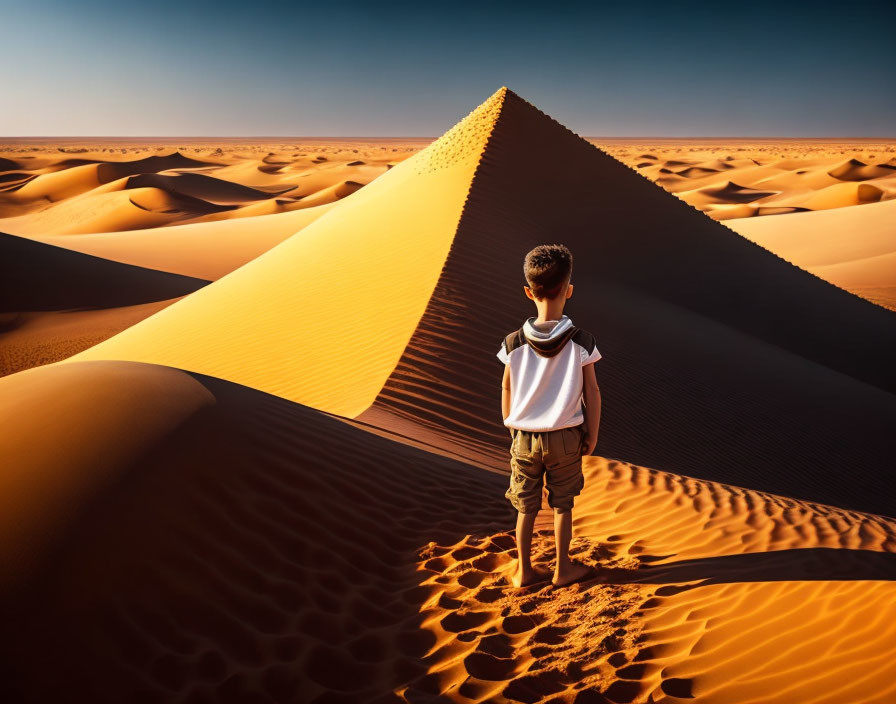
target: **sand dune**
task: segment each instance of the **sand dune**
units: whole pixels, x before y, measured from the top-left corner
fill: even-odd
[[[497,93],[427,149],[398,164],[302,231],[209,287],[181,301],[115,338],[112,347],[97,346],[87,353],[90,359],[132,359],[197,371],[251,386],[316,408],[354,417],[370,405],[404,350],[428,302],[452,242],[471,182],[503,97]],[[301,344],[307,326],[307,304],[314,300],[315,316],[325,320],[332,339],[346,342],[335,346]],[[375,295],[386,286],[389,296]]]
[[[392,420],[423,425],[434,443],[472,458],[507,434],[499,422],[483,425],[482,418],[500,418],[500,400],[491,390],[497,373],[479,363],[497,348],[493,330],[515,330],[532,306],[523,295],[519,260],[507,253],[527,251],[547,238],[568,243],[581,267],[572,274],[576,289],[566,308],[573,321],[596,334],[605,358],[597,372],[605,401],[615,412],[607,417],[597,453],[645,465],[893,516],[893,502],[879,494],[896,448],[891,428],[896,420],[896,378],[889,359],[896,348],[895,315],[827,283],[738,236],[640,177],[510,92],[503,105],[474,181],[445,266],[409,346],[372,406],[357,418],[379,426]],[[139,330],[140,325],[84,354],[113,357],[116,342]],[[842,467],[860,467],[868,482],[851,482]],[[523,164],[539,163],[544,179],[531,181]],[[491,466],[504,467],[507,461],[499,454]]]
[[[896,642],[896,521],[594,457],[586,459],[587,481],[576,519],[573,552],[578,559],[603,569],[604,578],[557,591],[544,587],[519,596],[505,581],[514,556],[503,476],[411,446],[395,433],[382,437],[341,419],[234,384],[152,365],[116,362],[85,362],[31,370],[0,380],[0,414],[17,432],[3,435],[5,456],[21,458],[3,484],[32,496],[30,503],[3,513],[3,554],[29,534],[28,549],[4,561],[3,692],[17,701],[70,701],[72,690],[91,702],[196,697],[230,702],[262,697],[280,701],[421,701],[441,696],[448,701],[604,701],[821,702],[837,691],[842,701],[885,702],[895,693],[889,667]],[[46,433],[65,433],[66,445],[39,443],[33,421],[50,403],[61,410],[41,426]],[[544,512],[535,541],[536,563],[551,558]],[[117,438],[110,447],[97,438]]]
[[[726,181],[723,185],[706,187],[690,191],[685,191],[678,194],[681,199],[692,205],[706,205],[710,203],[747,203],[759,200],[773,194],[775,192],[763,191],[747,188],[731,181]]]
[[[313,207],[325,204],[333,203],[353,193],[363,186],[363,184],[355,181],[344,181],[322,188],[303,198],[300,202],[300,207]]]
[[[252,218],[251,228],[238,219],[186,224],[169,227],[94,234],[34,237],[39,241],[111,260],[207,280],[215,280],[236,269],[298,232],[331,209],[334,203],[288,212],[258,215]]]
[[[870,165],[856,159],[849,159],[828,171],[829,175],[841,181],[863,181],[880,177],[892,176],[896,168],[887,161],[878,165]]]
[[[741,140],[736,143],[725,140],[658,140],[654,143],[637,143],[630,140],[599,140],[593,138],[589,140],[716,220],[725,220],[782,214],[790,211],[761,206],[772,204],[800,210],[814,210],[852,206],[896,197],[896,169],[893,165],[896,143],[878,143],[868,140],[850,143],[833,140]],[[844,153],[856,155],[843,160]],[[754,207],[742,207],[746,202]]]
[[[123,231],[158,227],[193,218],[200,214],[217,213],[234,209],[235,205],[217,205],[208,201],[153,187],[125,189],[126,179],[112,183],[64,200],[54,207],[46,208],[27,215],[6,218],[0,221],[9,233],[27,237],[44,232],[51,232],[59,235],[114,231]]]
[[[0,376],[65,359],[110,337],[180,299],[174,298],[146,303],[107,308],[28,312],[0,312]]]
[[[187,158],[177,152],[164,157],[154,156],[127,162],[93,162],[82,159],[60,161],[41,166],[45,173],[37,174],[20,188],[8,192],[6,199],[21,203],[38,200],[59,201],[135,174],[154,174],[164,170],[203,168],[211,164]],[[33,168],[38,165],[29,165]]]
[[[171,148],[144,143],[117,151],[94,143],[54,150],[43,144],[22,143],[1,148],[11,156],[0,161],[0,230],[31,237],[120,231],[288,211],[336,201],[378,177],[393,165],[419,149],[412,141],[376,140],[344,141],[308,140],[290,145],[277,145],[277,151],[258,154],[258,145],[223,142],[228,148],[193,147],[199,159],[185,155],[183,144],[171,153],[141,156],[147,152]],[[136,190],[145,193],[134,205],[151,213],[138,220],[136,213],[123,206],[129,201],[116,190],[132,194]],[[79,154],[59,160],[58,152]],[[147,191],[156,193],[147,205]]]
[[[289,190],[288,187],[272,193],[234,183],[202,174],[188,173],[169,176],[170,175],[148,173],[129,177],[125,188],[155,187],[165,191],[203,200],[207,202],[221,205],[232,204],[240,204],[250,201],[264,200]]]
[[[780,206],[791,206],[800,207],[807,210],[824,210],[877,202],[883,199],[885,191],[878,187],[869,183],[839,183],[808,194],[803,194],[796,196],[777,196],[773,198],[767,198],[762,202],[771,203]]]
[[[382,438],[323,414],[243,387],[151,365],[93,362],[31,369],[0,381],[4,426],[9,429],[9,399],[17,397],[15,433],[4,434],[4,455],[19,458],[14,475],[3,478],[6,489],[28,490],[33,502],[12,513],[4,512],[3,547],[15,550],[14,574],[4,574],[6,633],[2,662],[11,670],[0,683],[18,701],[67,700],[72,692],[93,701],[186,695],[188,691],[220,701],[244,701],[252,690],[280,700],[312,700],[328,691],[366,702],[424,673],[419,658],[432,646],[418,613],[430,590],[420,584],[419,553],[431,541],[453,543],[469,532],[471,524],[496,534],[510,517],[500,493],[500,476]],[[42,427],[67,438],[65,446],[43,444],[35,457],[33,421],[51,399],[61,410]],[[104,410],[72,426],[66,416],[97,404]],[[41,676],[45,656],[57,663],[56,678]],[[126,412],[135,394],[143,399],[137,415]],[[97,444],[103,437],[122,438],[108,449]],[[21,535],[33,536],[23,556]],[[320,453],[320,438],[328,438],[328,452]]]
[[[0,375],[63,359],[119,332],[208,283],[204,280],[127,265],[0,233]]]
[[[894,454],[896,314],[834,286],[707,217],[502,87],[438,140],[331,205],[265,217],[271,242],[305,212],[304,229],[211,283],[4,235],[3,299],[13,312],[88,309],[175,303],[71,358],[0,378],[0,614],[8,636],[1,640],[0,698],[24,702],[62,701],[567,702],[806,702],[890,702],[896,694],[891,668],[896,636],[896,507],[886,489]],[[602,570],[601,577],[560,590],[540,586],[518,593],[506,581],[514,560],[513,511],[505,498],[509,436],[500,421],[498,344],[532,309],[522,292],[521,256],[543,241],[563,241],[575,252],[574,293],[565,312],[596,335],[604,356],[597,371],[605,408],[597,457],[585,458],[586,487],[576,506],[573,555]],[[250,248],[237,220],[131,233],[58,236],[92,247],[107,239],[162,270],[164,247],[151,248],[152,234],[171,234],[170,270],[198,271],[216,236],[231,237],[209,268],[220,272]],[[804,222],[806,248],[813,219],[857,214],[877,224],[866,242],[821,241],[819,267],[890,256],[886,224],[892,200],[840,209],[752,218],[748,222]],[[326,152],[294,157],[267,153],[259,179],[287,172],[297,159],[327,165]],[[536,520],[535,562],[551,559],[548,510]],[[733,159],[713,177],[753,188]],[[189,262],[191,236],[200,246]]]
[[[429,441],[469,459],[505,433],[500,424],[486,425],[481,419],[499,416],[491,382],[494,372],[477,361],[488,357],[494,330],[513,329],[526,314],[517,262],[505,253],[530,249],[549,232],[560,232],[585,265],[576,277],[581,303],[570,302],[571,318],[607,341],[605,394],[616,409],[598,452],[637,463],[792,495],[892,515],[894,506],[874,485],[848,481],[841,468],[857,462],[881,481],[896,447],[891,429],[896,418],[896,373],[890,361],[896,342],[893,314],[827,283],[733,233],[652,184],[511,93],[497,93],[429,148],[395,167],[302,232],[222,279],[71,360],[137,360],[195,371],[256,388],[322,410],[386,426],[395,416],[436,435]],[[297,344],[306,299],[325,301],[318,308],[332,335],[353,341],[338,349]],[[390,280],[388,302],[368,294]],[[521,162],[551,176],[534,183]],[[419,246],[399,248],[398,242],[417,241],[424,228],[429,233]],[[338,261],[341,287],[332,287],[332,261]],[[446,342],[463,331],[461,352]],[[850,443],[831,442],[845,432]],[[426,210],[407,210],[424,201]]]
[[[875,298],[879,304],[896,310],[896,267],[893,262],[896,255],[896,201],[891,200],[855,208],[846,208],[804,213],[779,217],[727,221],[726,225],[745,237],[775,252],[805,269],[841,287],[868,298]]]
[[[19,311],[43,311],[79,308],[108,308],[168,299],[190,293],[204,286],[208,281],[118,263],[13,236],[0,233],[0,313]]]

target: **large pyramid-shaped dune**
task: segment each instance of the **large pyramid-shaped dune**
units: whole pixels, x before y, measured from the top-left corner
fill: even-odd
[[[495,353],[502,337],[534,311],[522,293],[521,258],[539,242],[564,241],[576,254],[575,293],[566,310],[577,324],[595,332],[604,355],[598,370],[607,410],[599,454],[890,515],[896,510],[874,485],[894,453],[896,316],[821,280],[718,224],[591,145],[504,87],[438,140],[341,203],[297,235],[242,268],[119,335],[72,358],[133,360],[162,364],[216,376],[324,410],[400,431],[413,423],[435,447],[468,460],[481,455],[497,470],[505,467]],[[849,475],[858,470],[868,480],[856,483]]]
[[[0,379],[0,660],[0,700],[14,702],[452,702],[808,703],[894,701],[892,657],[896,645],[896,520],[848,508],[893,510],[882,488],[893,458],[893,315],[825,283],[733,234],[609,158],[504,88],[440,143],[460,152],[424,151],[337,205],[317,222],[258,259],[75,360],[25,370]],[[513,510],[504,498],[508,438],[500,424],[499,339],[533,312],[522,294],[521,261],[529,246],[563,240],[577,256],[569,316],[595,333],[605,357],[597,367],[605,404],[598,455],[584,459],[586,482],[575,508],[573,556],[602,571],[603,580],[518,592],[506,580],[514,565]],[[58,270],[83,274],[125,271],[95,294],[112,295],[134,280],[149,295],[190,281],[67,253]],[[554,557],[547,510],[536,522],[535,561],[544,566]],[[230,381],[190,370],[191,365],[213,367]],[[41,244],[27,251],[63,256]],[[656,469],[630,460],[655,457]]]
[[[489,363],[504,336],[535,311],[523,294],[522,256],[542,242],[564,242],[574,251],[573,294],[565,309],[576,324],[594,332],[604,357],[596,367],[606,409],[596,454],[808,499],[893,515],[896,504],[881,492],[896,452],[896,367],[896,315],[809,274],[715,222],[583,140],[515,94],[507,91],[439,282],[407,350],[372,407],[357,418],[375,425],[424,424],[431,441],[469,458],[486,452],[496,469],[506,467],[505,432],[500,423],[499,361]]]
[[[504,93],[500,90],[434,143],[382,175],[290,239],[195,295],[172,306],[167,315],[157,315],[71,360],[112,359],[152,362],[200,372],[244,384],[315,408],[353,417],[370,405],[400,357],[428,303],[452,243],[473,176],[500,111]]]

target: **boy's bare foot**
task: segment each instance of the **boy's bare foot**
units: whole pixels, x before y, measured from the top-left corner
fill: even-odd
[[[535,567],[523,573],[518,567],[511,578],[511,583],[517,588],[525,587],[530,585],[548,581],[552,575],[550,571],[539,567]]]
[[[559,567],[555,572],[552,582],[555,587],[565,586],[581,580],[595,573],[593,569],[580,563],[570,561],[567,566]]]

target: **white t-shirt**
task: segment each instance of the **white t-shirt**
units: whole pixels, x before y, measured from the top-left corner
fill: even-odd
[[[560,319],[537,323],[534,316],[527,319],[520,329],[505,337],[496,356],[510,368],[511,404],[510,413],[504,420],[504,426],[531,431],[547,431],[579,425],[585,420],[582,406],[583,386],[583,366],[601,359],[594,337],[585,330],[574,328],[569,317],[563,314]]]

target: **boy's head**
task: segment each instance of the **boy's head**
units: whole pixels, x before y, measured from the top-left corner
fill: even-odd
[[[568,299],[572,286],[569,282],[571,276],[573,257],[569,249],[563,244],[538,245],[528,253],[524,260],[524,274],[528,284],[525,288],[528,296],[539,301],[555,299],[560,296]]]

